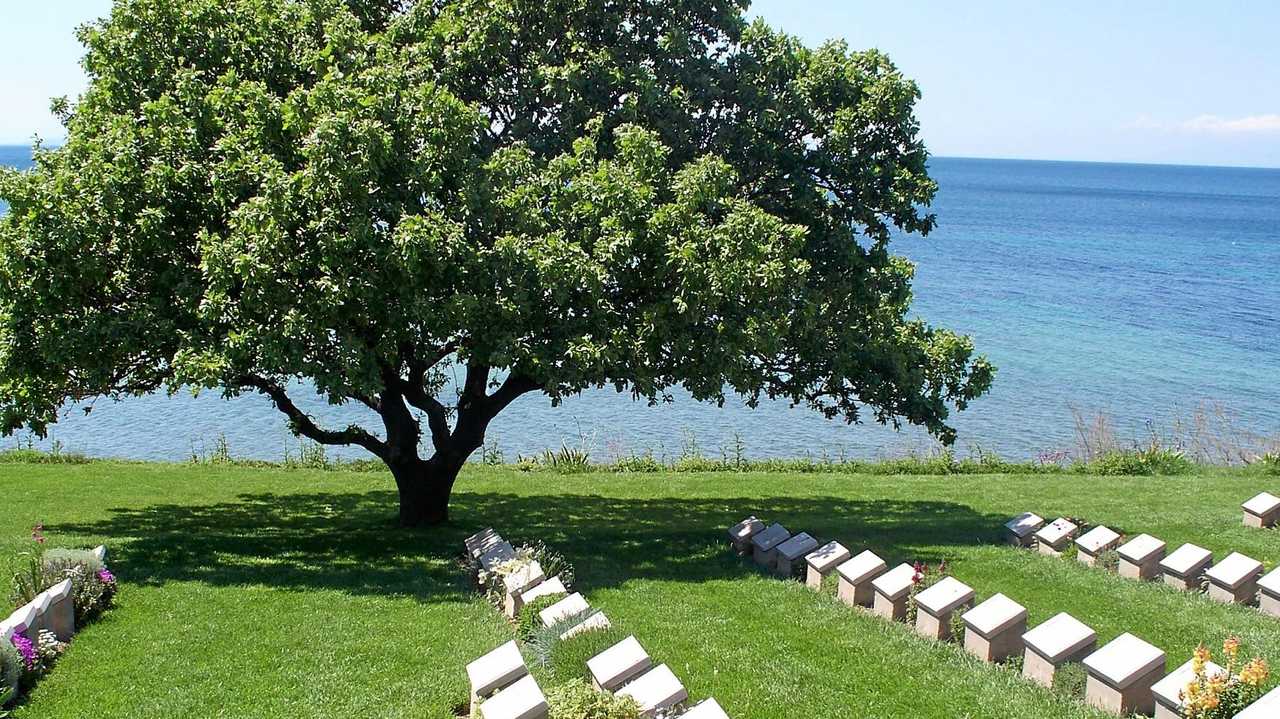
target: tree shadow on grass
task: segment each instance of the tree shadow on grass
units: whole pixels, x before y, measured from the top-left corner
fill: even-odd
[[[944,559],[948,547],[995,542],[1005,518],[979,513],[962,504],[935,501],[851,500],[833,497],[775,498],[764,500],[687,498],[615,498],[584,494],[522,495],[503,493],[457,493],[452,506],[453,524],[426,530],[405,530],[392,525],[396,504],[394,491],[303,494],[243,493],[235,501],[203,506],[169,504],[110,509],[108,518],[88,523],[49,524],[48,529],[102,537],[109,542],[113,567],[127,583],[160,584],[169,581],[195,581],[217,586],[257,585],[296,590],[337,590],[356,595],[404,595],[426,602],[465,601],[473,592],[460,562],[463,537],[491,525],[512,542],[543,540],[574,563],[580,585],[594,590],[638,579],[696,582],[741,577],[748,567],[727,551],[727,527],[750,514],[781,523],[794,532],[807,531],[821,541],[836,539],[855,551],[870,547],[890,562]]]

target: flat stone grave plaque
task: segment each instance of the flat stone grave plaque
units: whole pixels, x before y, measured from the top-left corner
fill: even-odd
[[[1280,498],[1268,492],[1262,492],[1241,505],[1244,511],[1243,522],[1245,526],[1264,528],[1275,525],[1280,515]]]
[[[480,555],[479,560],[482,569],[487,572],[491,572],[499,565],[517,557],[514,548],[509,542],[503,541],[486,550],[484,554]]]
[[[1022,638],[1026,648],[1023,673],[1025,677],[1047,687],[1051,687],[1057,667],[1071,661],[1078,661],[1091,652],[1096,644],[1096,632],[1067,613],[1059,613],[1024,634]]]
[[[1180,589],[1194,591],[1200,589],[1200,581],[1205,571],[1212,563],[1212,553],[1208,550],[1193,544],[1187,543],[1178,548],[1159,563],[1165,583]]]
[[[1120,535],[1106,526],[1098,525],[1074,541],[1078,549],[1077,558],[1080,562],[1090,566],[1095,566],[1098,555],[1116,547],[1120,539]]]
[[[486,698],[496,692],[510,685],[528,673],[527,667],[515,640],[506,643],[468,664],[466,670],[470,683],[473,701]]]
[[[626,683],[651,667],[651,658],[634,636],[629,636],[620,642],[607,649],[589,660],[587,666],[596,688],[605,691],[614,692]]]
[[[480,712],[482,719],[543,719],[548,715],[549,707],[541,690],[532,676],[525,676],[480,705]]]
[[[1030,546],[1034,540],[1034,535],[1045,523],[1045,519],[1029,511],[1011,519],[1004,524],[1006,542],[1016,546]]]
[[[874,599],[874,590],[871,583],[888,569],[884,560],[871,551],[867,550],[837,566],[836,570],[840,577],[837,597],[849,606],[872,606]]]
[[[914,582],[915,570],[912,565],[903,563],[872,580],[872,585],[875,594],[873,608],[876,614],[892,621],[900,621],[906,619],[907,599]]]
[[[973,602],[975,597],[975,590],[953,577],[947,576],[916,595],[917,612],[916,623],[917,632],[927,637],[939,640],[947,640],[952,636],[950,619],[954,611]]]
[[[762,566],[772,568],[775,564],[776,548],[791,536],[789,531],[780,524],[775,523],[754,535],[751,539],[753,558],[756,563]]]
[[[1233,552],[1220,562],[1205,571],[1205,576],[1209,579],[1208,594],[1210,598],[1226,603],[1252,604],[1257,594],[1257,581],[1263,572],[1263,565],[1258,561],[1237,552]]]
[[[543,626],[550,627],[578,614],[587,611],[591,607],[580,593],[575,592],[556,603],[538,613]]]
[[[559,576],[555,576],[536,585],[521,594],[521,605],[527,605],[537,599],[548,596],[567,594],[567,589],[563,584]]]
[[[1132,713],[1152,714],[1154,710],[1154,698],[1152,687],[1164,676],[1166,659],[1164,651],[1126,632],[1083,660],[1088,676],[1086,684],[1086,702],[1092,706],[1122,716]]]
[[[781,577],[792,578],[798,575],[805,567],[804,556],[813,551],[819,546],[817,540],[807,533],[802,532],[789,538],[776,547],[776,571]]]
[[[1117,554],[1119,555],[1118,572],[1123,577],[1140,580],[1150,580],[1158,578],[1160,574],[1159,562],[1165,557],[1166,543],[1149,534],[1141,534],[1117,548]]]
[[[1006,658],[1020,654],[1023,648],[1022,636],[1026,631],[1027,609],[1003,594],[998,593],[966,612],[962,617],[965,627],[964,645],[967,651],[985,662],[1003,662]]]
[[[1078,530],[1078,526],[1064,518],[1059,518],[1038,530],[1034,536],[1040,552],[1044,554],[1059,556]]]
[[[652,669],[625,686],[618,694],[631,697],[640,705],[643,717],[652,717],[657,711],[673,707],[687,700],[689,694],[665,663]]]
[[[1180,695],[1195,678],[1193,661],[1188,661],[1155,684],[1152,689],[1155,700],[1155,719],[1184,719],[1182,709],[1182,699]],[[1205,664],[1205,676],[1219,676],[1227,673],[1224,668],[1210,661]]]
[[[814,589],[820,589],[824,579],[835,571],[836,567],[851,557],[851,552],[837,541],[831,541],[815,550],[805,557],[807,565],[806,585]]]

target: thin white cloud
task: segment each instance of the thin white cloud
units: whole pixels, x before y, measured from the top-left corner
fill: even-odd
[[[1280,133],[1280,114],[1264,114],[1230,118],[1209,114],[1205,114],[1179,122],[1164,122],[1146,115],[1140,116],[1125,125],[1125,129],[1149,131],[1158,131],[1209,134],[1261,134]]]

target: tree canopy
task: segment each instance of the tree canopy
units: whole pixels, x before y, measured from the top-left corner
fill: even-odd
[[[911,317],[912,264],[889,251],[894,233],[929,233],[936,221],[927,209],[936,191],[913,111],[920,92],[883,54],[831,42],[814,49],[745,15],[747,0],[117,0],[109,18],[80,29],[90,86],[80,98],[53,103],[68,131],[64,146],[37,151],[33,170],[0,172],[0,195],[12,208],[0,221],[0,430],[44,432],[67,401],[192,387],[269,396],[297,433],[321,443],[360,445],[388,463],[401,491],[401,519],[409,525],[443,520],[455,476],[498,412],[523,393],[542,392],[555,401],[589,387],[609,386],[657,402],[678,384],[702,401],[782,399],[842,420],[916,424],[950,443],[949,413],[987,391],[995,372],[969,339]],[[321,427],[292,402],[300,378],[334,403],[360,402],[379,414],[383,427]],[[443,391],[453,367],[465,375],[456,393]]]

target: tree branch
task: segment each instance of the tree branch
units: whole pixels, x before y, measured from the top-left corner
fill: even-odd
[[[239,378],[238,385],[256,389],[271,398],[278,409],[289,418],[291,428],[297,433],[321,444],[330,445],[358,445],[380,457],[384,457],[387,452],[387,445],[360,427],[352,425],[341,431],[326,430],[320,427],[289,398],[283,387],[263,377],[255,375],[246,375]]]

